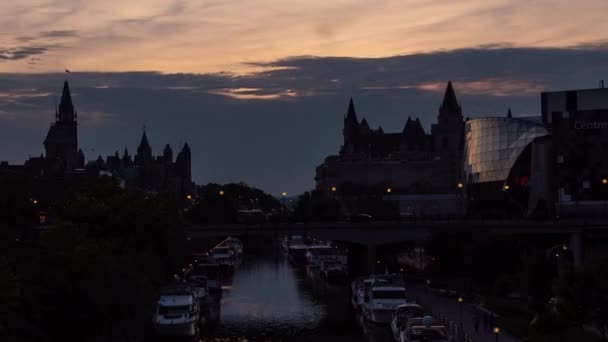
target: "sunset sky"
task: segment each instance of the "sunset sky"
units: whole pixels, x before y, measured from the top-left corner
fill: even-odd
[[[277,194],[285,190],[295,194],[313,187],[314,167],[340,148],[342,116],[349,97],[354,95],[357,108],[374,126],[382,125],[386,131],[400,131],[408,115],[420,116],[427,129],[435,118],[446,81],[452,79],[467,116],[503,115],[510,106],[516,115],[538,115],[540,91],[597,86],[598,79],[608,78],[608,30],[604,29],[608,7],[607,0],[468,0],[456,1],[434,0],[319,1],[313,0],[230,0],[212,1],[196,0],[94,1],[72,0],[4,0],[0,5],[0,159],[20,164],[30,155],[39,155],[66,69],[72,70],[70,77],[76,105],[82,117],[79,138],[89,160],[127,147],[134,150],[145,123],[157,154],[167,142],[176,146],[188,140],[193,150],[193,177],[197,183],[243,181]]]

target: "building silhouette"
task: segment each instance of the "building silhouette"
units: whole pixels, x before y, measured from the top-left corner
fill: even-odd
[[[328,156],[316,170],[316,189],[327,193],[337,191],[343,195],[355,195],[367,193],[382,193],[388,188],[394,194],[453,193],[458,189],[458,183],[462,181],[462,170],[464,121],[461,107],[457,99],[452,83],[448,83],[439,111],[436,123],[432,125],[430,134],[426,133],[419,119],[408,117],[402,132],[392,133],[385,133],[382,127],[371,129],[365,117],[359,122],[352,97],[344,120],[343,136],[344,142],[337,155]]]
[[[191,172],[191,150],[187,143],[183,145],[174,162],[172,148],[167,143],[162,155],[154,156],[146,134],[145,128],[135,155],[132,159],[126,147],[121,158],[118,151],[104,159],[101,155],[94,161],[87,162],[86,171],[90,174],[104,174],[111,175],[120,180],[123,187],[140,189],[159,192],[172,192],[182,195],[189,193],[192,189]]]
[[[0,163],[0,171],[23,173],[33,177],[41,184],[47,184],[40,189],[53,189],[44,192],[49,192],[48,197],[52,197],[50,192],[61,192],[63,186],[104,175],[115,177],[123,187],[148,191],[163,192],[172,192],[181,196],[190,192],[193,187],[191,176],[191,151],[187,143],[182,146],[174,162],[172,148],[166,144],[163,154],[159,156],[154,156],[144,129],[136,154],[133,159],[125,148],[121,158],[117,150],[114,155],[104,158],[100,155],[94,160],[86,161],[85,155],[78,145],[78,115],[72,99],[68,82],[64,81],[60,103],[55,110],[55,120],[51,125],[44,141],[45,154],[38,157],[29,158],[23,165],[10,165],[6,162]]]
[[[44,143],[47,159],[53,162],[59,163],[64,170],[70,170],[83,167],[82,161],[83,154],[81,150],[78,150],[77,124],[77,114],[72,101],[68,83],[66,80],[64,84],[60,103],[55,113],[55,122],[51,125]]]

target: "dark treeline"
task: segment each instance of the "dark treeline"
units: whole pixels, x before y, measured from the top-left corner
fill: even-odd
[[[32,192],[27,179],[4,179],[0,215],[0,334],[1,341],[53,341],[132,340],[143,335],[148,328],[158,287],[169,279],[184,259],[186,251],[179,201],[170,195],[129,191],[119,188],[112,178],[101,178],[67,190],[60,203],[47,203],[54,215],[53,222],[42,229],[32,227],[41,207],[29,197]]]
[[[583,266],[574,266],[572,252],[568,249],[564,250],[558,238],[534,240],[509,236],[496,236],[481,232],[466,233],[456,232],[434,233],[427,243],[426,250],[431,260],[425,272],[432,281],[432,287],[458,287],[462,292],[472,294],[488,308],[500,314],[498,325],[525,341],[598,341],[600,340],[584,330],[593,327],[601,332],[608,332],[608,257],[603,253],[594,253],[594,258],[586,261]]]
[[[364,195],[354,196],[346,196],[344,193],[326,194],[320,191],[314,190],[300,196],[294,210],[293,216],[295,220],[302,221],[331,221],[348,219],[350,215],[363,214],[367,214],[372,216],[374,220],[399,220],[399,207],[397,203],[390,201],[383,200],[383,194]]]
[[[192,195],[187,213],[187,218],[193,223],[236,223],[238,210],[249,210],[258,209],[265,213],[279,212],[283,210],[281,203],[278,199],[258,189],[249,186],[243,183],[233,183],[222,185],[211,183],[206,185],[197,187],[196,193]]]

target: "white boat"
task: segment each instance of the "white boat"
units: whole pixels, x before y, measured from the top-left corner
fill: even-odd
[[[211,252],[211,256],[213,263],[215,263],[222,266],[222,267],[230,269],[230,268],[234,267],[234,259],[235,255],[233,251],[229,247],[225,246],[219,246],[214,248]]]
[[[221,270],[219,264],[197,264],[193,269],[190,274],[190,279],[194,281],[200,281],[205,280],[207,285],[208,291],[221,291],[222,282],[221,281]]]
[[[390,327],[394,338],[398,340],[401,332],[407,323],[409,319],[416,317],[420,317],[421,318],[424,314],[424,310],[420,305],[413,303],[406,303],[398,306],[393,314]]]
[[[390,323],[392,318],[393,313],[399,305],[406,303],[406,295],[404,286],[387,283],[379,279],[374,279],[369,287],[365,292],[362,310],[365,318],[375,323]]]
[[[347,264],[348,260],[346,254],[334,247],[332,247],[328,244],[323,244],[319,245],[312,245],[308,247],[307,256],[308,264],[313,267],[321,267],[323,262],[327,260],[334,260],[342,262],[343,264]]]
[[[156,311],[153,320],[154,329],[157,335],[166,336],[194,336],[198,334],[199,326],[200,304],[193,293],[185,288],[175,288],[175,289],[163,291],[158,299]]]
[[[399,285],[403,285],[400,275],[394,274],[379,274],[375,275],[371,275],[366,277],[360,277],[355,279],[351,284],[352,299],[351,299],[354,309],[361,310],[364,303],[365,294],[369,287],[375,279],[377,279],[382,282],[395,284]]]
[[[403,330],[399,338],[399,342],[448,342],[449,340],[448,330],[445,326],[441,325],[437,325],[423,324],[412,325],[408,324],[406,329]],[[424,320],[428,317],[426,317],[422,320]]]

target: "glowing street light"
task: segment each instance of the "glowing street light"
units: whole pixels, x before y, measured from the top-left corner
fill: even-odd
[[[509,188],[510,188],[508,184],[505,184],[503,188],[505,191],[509,190]]]
[[[331,189],[332,192],[336,192],[337,190],[338,189],[334,186],[332,186]]]
[[[392,190],[389,186],[386,190],[387,193],[391,193],[392,191]]]
[[[500,331],[499,327],[494,327],[493,330],[494,335],[495,333],[496,342],[498,342],[499,338],[499,335]]]
[[[462,297],[458,297],[459,308],[460,320],[461,325],[463,322],[462,318],[463,312],[463,299]]]
[[[219,193],[220,196],[223,196],[224,195],[224,191],[222,190],[220,190]]]
[[[460,190],[461,189],[463,188],[463,183],[458,183],[457,186]]]
[[[602,180],[602,184],[604,184],[604,185],[608,184],[608,179],[604,178]]]
[[[189,200],[191,200],[192,199],[192,195],[189,194],[185,197]]]

